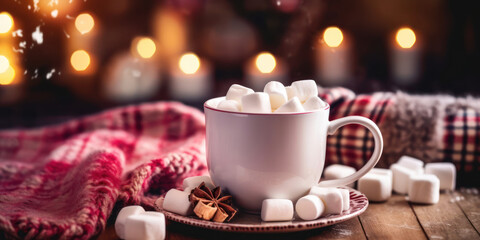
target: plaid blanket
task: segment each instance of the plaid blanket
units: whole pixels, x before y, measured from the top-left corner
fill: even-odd
[[[171,188],[179,186],[185,177],[203,174],[206,170],[204,147],[205,133],[204,117],[201,112],[178,103],[167,102],[125,107],[108,111],[62,124],[29,130],[14,130],[0,131],[0,238],[51,239],[89,238],[98,234],[104,229],[108,218],[112,212],[126,205],[139,204],[150,209],[158,195]],[[320,89],[319,95],[331,105],[331,120],[352,114],[368,117],[378,124],[384,136],[385,144],[384,155],[378,165],[386,167],[404,153],[428,161],[450,161],[456,164],[460,176],[469,176],[478,182],[480,155],[480,110],[471,105],[471,101],[449,101],[440,108],[438,102],[417,107],[427,99],[405,100],[400,95],[391,93],[376,93],[368,95],[356,95],[348,89],[341,88]],[[338,163],[360,168],[373,151],[373,138],[365,128],[353,124],[340,129],[336,134],[328,138],[327,151],[327,164]]]

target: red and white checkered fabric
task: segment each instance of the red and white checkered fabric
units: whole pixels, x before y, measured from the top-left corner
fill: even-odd
[[[204,149],[205,130],[203,114],[199,111],[178,103],[155,103],[110,110],[97,115],[75,120],[59,125],[30,130],[12,130],[0,132],[0,238],[41,239],[69,239],[74,238],[87,239],[99,233],[105,228],[106,221],[116,203],[119,207],[137,203],[149,208],[161,192],[176,186],[187,176],[203,174],[206,169]]]

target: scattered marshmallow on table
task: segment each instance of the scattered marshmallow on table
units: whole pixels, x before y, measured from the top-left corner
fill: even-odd
[[[325,107],[326,107],[326,103],[317,96],[313,96],[313,97],[308,98],[303,105],[303,106],[306,111],[311,111],[321,109]]]
[[[260,92],[256,92],[244,96],[242,97],[241,102],[243,112],[256,113],[271,113],[271,107],[269,95],[266,93]]]
[[[337,164],[333,164],[327,167],[326,167],[323,174],[324,174],[324,178],[327,180],[338,179],[346,177],[351,175],[356,172],[355,168],[348,166]],[[346,185],[350,187],[354,187],[354,183],[350,183],[352,184]]]
[[[425,173],[428,174],[432,174],[436,176],[437,176],[440,181],[440,190],[453,190],[455,189],[456,181],[456,169],[454,164],[449,162],[440,162],[436,163],[429,163],[425,165]]]
[[[294,213],[294,209],[292,201],[288,199],[266,199],[262,201],[261,218],[264,221],[288,221],[292,220]]]
[[[163,209],[171,212],[179,214],[185,216],[190,214],[192,210],[191,204],[189,200],[189,198],[190,192],[181,191],[176,189],[170,189],[165,196],[163,203]]]
[[[221,110],[230,111],[237,111],[237,112],[241,111],[241,108],[240,103],[234,100],[222,100],[222,101],[218,103],[217,108]]]
[[[339,190],[342,195],[343,204],[341,205],[343,206],[342,210],[344,211],[349,209],[350,207],[350,194],[348,189],[339,188],[338,190]]]
[[[394,191],[400,194],[406,194],[408,193],[409,181],[410,177],[417,174],[414,171],[398,164],[392,164],[390,167],[393,176],[392,187]]]
[[[409,187],[408,194],[408,199],[410,202],[426,204],[433,204],[438,203],[439,199],[440,183],[439,179],[433,174],[417,174],[419,175],[414,175],[410,177]]]
[[[266,84],[264,88],[264,92],[268,94],[270,99],[271,107],[272,109],[276,109],[283,105],[283,104],[287,102],[288,98],[287,97],[287,93],[285,87],[281,82],[275,81],[271,81]]]
[[[397,164],[412,170],[413,171],[417,174],[422,174],[424,173],[424,169],[423,168],[424,162],[418,159],[408,156],[403,156],[398,160]]]
[[[242,86],[238,84],[233,84],[229,89],[226,95],[226,100],[233,100],[239,102],[237,103],[241,103],[241,98],[246,95],[253,93],[255,92],[252,89]]]
[[[343,210],[343,199],[342,194],[339,189],[334,188],[330,188],[318,187],[315,186],[310,189],[309,195],[315,195],[319,197],[323,202],[325,206],[325,208],[324,215],[329,214],[341,214]]]
[[[115,229],[116,233],[119,238],[125,239],[125,236],[126,220],[129,216],[136,215],[142,213],[146,212],[145,211],[142,206],[135,205],[133,206],[128,206],[121,209],[117,216],[115,223]]]
[[[295,96],[297,96],[301,102],[305,102],[308,98],[315,96],[318,96],[318,88],[316,82],[313,80],[299,80],[301,81],[296,81],[291,84],[291,85],[294,89]]]
[[[304,110],[304,109],[301,103],[297,97],[294,97],[274,111],[276,112],[275,113],[295,112],[303,112]]]
[[[313,220],[318,218],[322,215],[325,210],[325,206],[323,202],[318,196],[314,195],[307,195],[297,200],[295,207],[296,212],[299,217],[304,220]]]
[[[370,201],[374,201],[379,202],[388,200],[391,196],[392,192],[392,172],[387,169],[379,169],[375,170],[373,169],[358,180],[358,190],[364,194]]]
[[[213,189],[215,186],[213,182],[209,176],[196,176],[192,177],[189,177],[184,179],[183,182],[183,189],[187,189],[185,188],[190,187],[194,188],[197,187],[203,182],[205,183],[205,186],[211,189]]]
[[[129,216],[126,220],[125,225],[125,240],[144,240],[165,239],[166,234],[165,225],[165,218],[163,214],[158,212],[146,212],[141,214],[133,215]]]

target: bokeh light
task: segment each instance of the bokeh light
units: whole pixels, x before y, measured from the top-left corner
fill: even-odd
[[[408,28],[402,28],[398,30],[396,36],[396,40],[400,47],[405,48],[410,48],[414,45],[416,41],[416,37],[414,32],[412,29]]]
[[[136,52],[141,56],[139,57],[145,58],[147,59],[152,57],[155,54],[156,50],[156,45],[154,41],[150,38],[146,37],[141,37],[134,40],[134,44]]]
[[[337,27],[329,27],[324,31],[323,38],[324,42],[330,47],[337,47],[342,43],[343,39],[343,35],[341,30]]]
[[[200,61],[198,57],[198,56],[193,53],[187,53],[183,55],[182,55],[179,61],[179,67],[181,70],[183,72],[187,74],[193,74],[198,71],[198,70],[200,66]]]
[[[276,61],[274,56],[270,53],[266,52],[261,52],[263,53],[258,54],[256,58],[256,62],[255,62],[258,69],[261,73],[270,73],[275,69],[276,65]]]
[[[93,15],[91,15],[87,13],[83,13],[79,15],[78,15],[76,19],[75,20],[75,25],[76,29],[82,34],[85,34],[91,31],[93,28],[95,24],[95,22],[92,16]]]
[[[90,56],[85,50],[76,50],[71,56],[70,61],[73,68],[77,71],[82,71],[86,70],[89,66],[91,61]]]
[[[0,15],[0,34],[8,33],[12,28],[14,23],[12,16],[7,12],[1,12]]]
[[[0,73],[4,73],[9,68],[10,64],[10,62],[7,57],[6,57],[2,55],[0,55]]]
[[[15,77],[15,71],[12,66],[9,65],[7,69],[7,70],[2,73],[0,73],[0,85],[7,85],[12,84]]]

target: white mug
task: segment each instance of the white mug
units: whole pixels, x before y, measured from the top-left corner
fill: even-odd
[[[206,140],[207,162],[211,178],[216,185],[229,192],[233,197],[236,205],[249,212],[258,212],[261,208],[262,200],[272,198],[284,198],[294,201],[306,194],[312,186],[334,187],[347,185],[357,180],[374,167],[380,158],[383,147],[383,141],[381,133],[376,124],[367,118],[358,116],[349,116],[331,121],[328,120],[329,114],[329,106],[319,110],[297,113],[270,113],[266,114],[223,111],[215,108],[218,102],[224,99],[224,96],[206,101],[204,105],[206,120]],[[327,134],[332,135],[339,128],[347,124],[359,124],[364,126],[372,132],[375,143],[374,151],[369,161],[357,172],[344,178],[319,182],[324,168]]]

